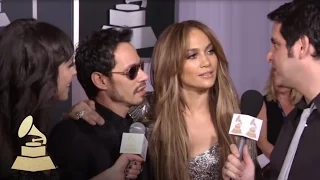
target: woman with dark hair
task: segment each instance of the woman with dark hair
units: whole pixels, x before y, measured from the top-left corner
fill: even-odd
[[[33,125],[42,133],[46,134],[46,125],[50,118],[48,113],[53,102],[57,100],[62,101],[67,100],[72,78],[76,73],[73,57],[74,51],[74,47],[71,39],[63,31],[56,27],[45,22],[40,22],[33,19],[19,19],[14,21],[3,29],[0,33],[0,135],[0,180],[26,179],[39,180],[47,179],[54,180],[59,179],[58,170],[32,172],[11,170],[11,168],[17,156],[21,155],[21,147],[31,140],[18,137],[19,128],[24,119],[30,115],[33,117]],[[123,155],[113,167],[105,171],[96,177],[96,179],[115,176],[119,177],[124,176],[124,170],[130,159],[136,159],[132,156]]]
[[[50,106],[54,100],[66,100],[68,97],[69,87],[73,77],[76,73],[73,61],[73,54],[74,50],[72,40],[62,31],[54,26],[44,22],[39,22],[33,19],[20,19],[14,21],[3,29],[0,34],[0,100],[0,145],[0,177],[11,179],[19,178],[23,174],[29,177],[31,173],[27,173],[23,171],[15,172],[10,169],[16,157],[21,154],[20,148],[27,140],[18,138],[18,130],[20,125],[25,118],[30,115],[33,117],[33,123],[41,132],[45,132],[46,124],[49,119],[48,113]],[[44,179],[47,177],[50,179],[58,179],[57,174],[52,171],[49,173],[32,173],[35,178]]]

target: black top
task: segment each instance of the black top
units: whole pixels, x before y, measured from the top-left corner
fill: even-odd
[[[273,145],[275,145],[276,142],[279,134],[283,125],[284,119],[285,119],[285,115],[278,101],[268,101],[265,94],[264,99],[264,101],[266,106],[267,122],[267,138],[269,142]],[[258,154],[262,154],[261,150],[258,147]]]
[[[93,126],[82,120],[67,120],[63,121],[54,127],[49,137],[47,148],[55,164],[57,165],[60,172],[60,179],[65,180],[87,180],[99,174],[113,165],[120,155],[120,147],[122,135],[123,132],[129,132],[130,125],[134,122],[130,117],[123,118],[96,102],[96,110],[105,120],[105,124],[101,126],[97,125]],[[143,176],[143,173],[138,176]]]
[[[288,179],[293,180],[309,179],[311,180],[315,179],[319,179],[320,164],[316,162],[320,162],[320,146],[317,140],[320,139],[320,94],[319,93],[312,102],[316,105],[317,109],[313,111],[307,121],[307,126],[304,130],[299,142],[298,148],[293,161],[290,173]],[[270,159],[270,180],[276,180],[280,172],[288,150],[290,144],[298,124],[300,120],[300,117],[304,109],[308,107],[304,100],[301,100],[296,106],[294,110],[289,113],[284,123],[282,128]]]
[[[45,173],[41,171],[39,172],[34,172],[20,171],[16,171],[8,177],[6,177],[0,178],[0,180],[59,180],[59,175],[57,170],[52,170],[45,172]]]
[[[278,101],[268,101],[266,98],[266,96],[264,96],[264,100],[266,105],[267,115],[267,137],[269,142],[273,145],[275,145],[276,142],[279,134],[283,125],[284,119],[285,119],[285,115]]]

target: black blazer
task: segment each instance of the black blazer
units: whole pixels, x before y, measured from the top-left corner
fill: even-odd
[[[288,178],[290,180],[298,180],[305,179],[312,180],[319,179],[320,164],[312,162],[320,162],[320,156],[319,154],[320,150],[320,146],[317,142],[320,137],[320,92],[310,103],[314,103],[317,108],[318,109],[314,110],[307,120],[307,124],[299,141],[299,145],[294,158]],[[267,180],[276,180],[278,177],[285,159],[286,155],[295,132],[300,120],[300,118],[304,109],[310,107],[303,98],[297,105],[296,103],[296,108],[290,112],[285,120],[282,128],[270,158],[270,168],[269,172],[270,176]]]
[[[58,167],[60,174],[60,179],[65,180],[87,180],[99,174],[113,165],[120,155],[120,147],[122,135],[123,132],[129,132],[129,128],[133,121],[129,116],[127,118],[123,118],[96,102],[96,110],[105,120],[105,124],[101,126],[97,125],[93,126],[82,120],[65,120],[54,127],[48,139],[47,150],[54,162]],[[144,163],[142,171],[138,178],[140,180],[148,180],[148,167],[147,163]]]

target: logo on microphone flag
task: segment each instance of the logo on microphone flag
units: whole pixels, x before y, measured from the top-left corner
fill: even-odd
[[[260,134],[260,133],[262,126],[263,121],[259,119],[248,115],[238,114],[234,114],[232,120],[229,131],[229,134],[241,136],[246,137],[253,140],[258,141]]]

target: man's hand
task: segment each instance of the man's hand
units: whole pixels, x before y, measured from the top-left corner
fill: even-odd
[[[234,179],[235,180],[254,180],[255,174],[255,167],[253,162],[249,154],[247,145],[244,146],[243,153],[243,162],[240,161],[240,154],[236,145],[232,144],[230,147],[231,153],[228,157],[227,160],[224,165],[222,171],[223,179],[226,180]]]
[[[143,160],[140,156],[131,154],[122,154],[111,168],[108,169],[91,179],[92,180],[123,180],[132,179],[130,180],[136,179],[142,170],[142,164]]]
[[[80,102],[73,106],[69,112],[65,114],[64,113],[63,119],[69,119],[78,120],[79,118],[77,114],[82,111],[83,111],[83,115],[81,118],[85,120],[87,122],[92,125],[97,125],[95,124],[103,125],[105,121],[104,120],[95,110],[95,102],[91,100],[87,100]]]

